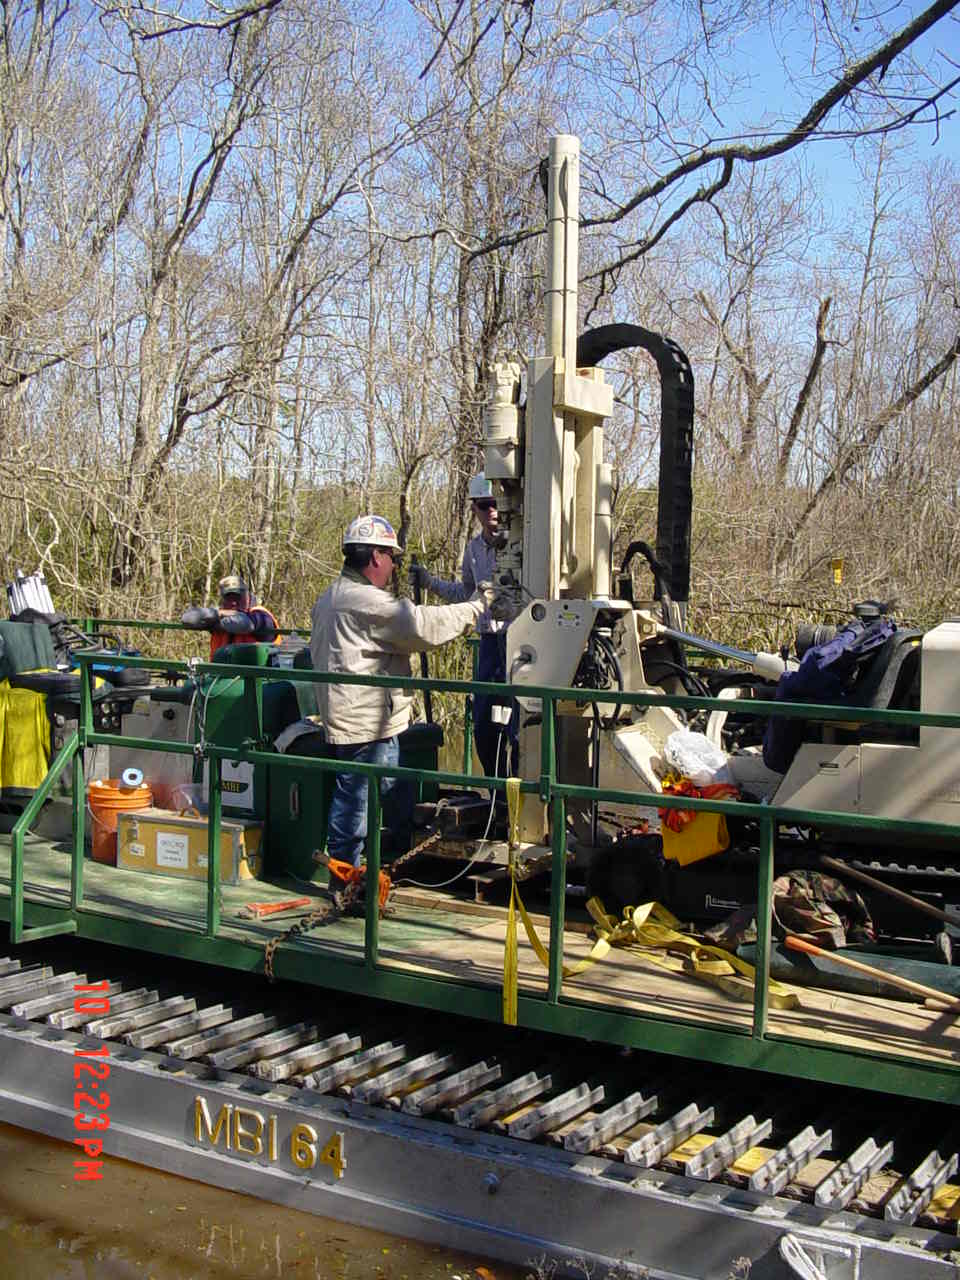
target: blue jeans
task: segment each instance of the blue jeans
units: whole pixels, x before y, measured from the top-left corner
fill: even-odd
[[[330,856],[358,866],[363,862],[368,826],[368,777],[357,773],[336,774],[327,827],[327,852]],[[331,750],[336,759],[380,765],[396,765],[399,761],[399,739],[394,737],[364,743],[333,745]],[[409,814],[403,814],[410,789],[394,777],[383,777],[380,781],[381,798],[384,806],[384,819],[395,818],[404,829],[409,823]]]
[[[516,775],[518,768],[517,749],[518,727],[517,703],[513,702],[510,720],[504,728],[491,721],[491,710],[495,699],[486,695],[474,695],[473,702],[474,737],[477,753],[484,775],[490,777]],[[477,680],[485,682],[505,682],[505,668],[506,636],[504,632],[481,634],[477,667]]]

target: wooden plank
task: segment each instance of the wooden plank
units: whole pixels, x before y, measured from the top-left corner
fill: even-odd
[[[447,911],[458,915],[505,921],[507,914],[507,907],[458,898],[445,893],[401,888],[393,891],[390,902],[397,907],[408,907],[428,912]],[[593,934],[593,925],[587,921],[568,921],[564,924],[566,931],[587,936]],[[537,927],[545,931],[549,929],[549,916],[528,911],[531,919]]]

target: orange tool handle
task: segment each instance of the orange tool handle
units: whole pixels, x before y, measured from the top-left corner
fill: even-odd
[[[789,949],[811,955],[824,957],[846,967],[934,1002],[943,1009],[960,1014],[960,1002],[938,990],[860,962],[792,935],[787,935],[784,939],[785,946]]]
[[[310,906],[313,900],[307,896],[276,902],[255,902],[247,904],[248,911],[260,917],[296,908]]]

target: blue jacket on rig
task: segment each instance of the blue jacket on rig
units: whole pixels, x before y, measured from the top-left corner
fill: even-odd
[[[775,698],[779,701],[844,705],[855,704],[855,682],[858,671],[897,630],[896,624],[888,617],[882,617],[866,625],[855,619],[841,626],[833,638],[807,650],[796,670],[784,672],[777,684]],[[768,721],[763,740],[763,761],[769,769],[782,773],[788,770],[803,740],[807,722],[800,718],[774,717]]]

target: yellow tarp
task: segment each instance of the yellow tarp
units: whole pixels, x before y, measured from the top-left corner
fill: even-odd
[[[46,695],[29,689],[11,687],[7,679],[0,682],[0,788],[36,789],[41,784],[49,769],[51,730],[46,708]]]

